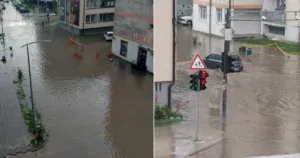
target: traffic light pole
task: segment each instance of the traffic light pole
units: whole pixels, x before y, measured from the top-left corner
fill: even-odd
[[[226,118],[227,102],[227,74],[228,66],[227,61],[228,53],[230,50],[230,40],[226,40],[226,38],[225,36],[224,47],[224,61],[223,66],[224,70],[223,73],[223,92],[222,109],[222,117],[225,121]],[[230,20],[231,16],[232,2],[233,1],[229,0],[229,5],[226,16],[225,17],[226,22],[225,27],[225,33],[226,31],[226,29],[230,29],[231,27],[231,22]],[[226,33],[225,34],[226,37]]]
[[[201,71],[196,72],[198,73],[197,85],[198,93],[197,104],[196,117],[197,115],[196,128],[197,128],[196,130],[195,141],[199,141],[199,128],[200,116],[199,112],[200,114],[200,79]]]

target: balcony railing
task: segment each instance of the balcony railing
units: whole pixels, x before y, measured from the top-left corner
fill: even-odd
[[[264,11],[266,12],[262,12],[262,16],[266,17],[266,19],[264,21],[277,24],[281,25],[285,25],[286,23],[286,15],[285,11]]]

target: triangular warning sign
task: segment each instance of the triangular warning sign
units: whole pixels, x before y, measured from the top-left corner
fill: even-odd
[[[193,61],[190,67],[191,70],[206,70],[207,68],[204,62],[201,58],[199,54],[197,54],[193,60]]]

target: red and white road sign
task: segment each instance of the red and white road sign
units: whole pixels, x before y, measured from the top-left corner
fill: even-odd
[[[198,53],[194,58],[192,64],[190,65],[190,69],[193,70],[206,70],[207,68],[204,62]]]

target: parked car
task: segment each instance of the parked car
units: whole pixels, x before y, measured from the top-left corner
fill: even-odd
[[[193,21],[193,17],[191,16],[183,16],[179,18],[179,23],[187,25],[185,24],[189,25],[192,25]]]
[[[9,3],[9,0],[6,0],[3,2],[8,3]]]
[[[217,54],[213,53],[204,58],[203,60],[206,65],[208,69],[217,69],[222,68],[222,56],[221,54]],[[240,56],[236,55],[230,55],[232,62],[231,60],[230,72],[239,72],[243,71],[243,64],[241,59]]]
[[[107,41],[111,41],[113,38],[113,34],[114,36],[113,32],[108,31],[108,33],[107,31],[104,35],[105,40]]]

